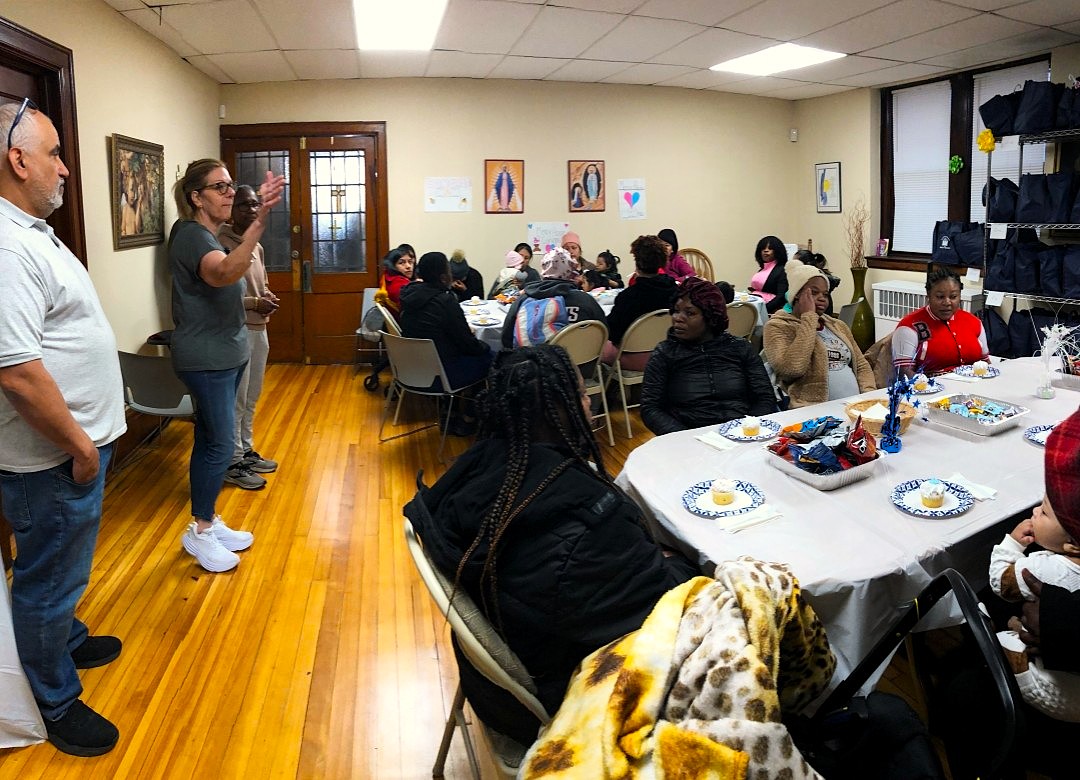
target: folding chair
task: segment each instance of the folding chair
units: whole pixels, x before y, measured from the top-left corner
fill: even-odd
[[[383,328],[379,331],[380,353],[385,350],[381,335],[383,330],[396,336],[401,336],[401,329],[394,316],[386,307],[378,303],[373,303],[374,308],[383,316]],[[366,389],[373,392],[379,387],[379,375],[389,364],[389,359],[383,353],[374,364],[371,373],[365,379],[363,384]]]
[[[535,684],[516,655],[494,629],[483,613],[466,593],[459,589],[454,593],[453,584],[430,561],[410,521],[406,518],[404,527],[407,544],[420,577],[441,613],[446,617],[459,647],[472,666],[491,682],[510,693],[544,725],[550,721],[550,717],[536,696]],[[481,777],[472,738],[468,730],[464,708],[465,696],[459,683],[457,688],[432,772],[432,777],[441,778],[455,728],[460,728],[473,777],[477,780]],[[491,730],[476,717],[476,722],[491,749],[491,756],[502,776],[508,778],[514,778],[529,747]],[[423,488],[422,473],[417,478],[418,488]],[[421,493],[414,499],[422,503]]]
[[[748,303],[732,303],[727,306],[727,312],[729,320],[728,331],[733,336],[750,340],[758,324],[758,312],[756,307]]]
[[[465,390],[487,380],[481,379],[457,388],[452,387],[433,340],[406,338],[383,331],[382,335],[393,374],[393,382],[387,396],[379,432],[380,443],[425,430],[441,423],[442,433],[437,457],[441,461],[454,400]],[[397,403],[394,416],[394,425],[398,425],[398,416],[405,393],[438,398],[445,397],[449,399],[445,419],[434,422],[412,430],[383,438],[383,430],[396,393]],[[437,389],[432,389],[436,379],[440,381]]]
[[[602,415],[592,415],[591,420],[604,417],[609,439],[609,446],[614,446],[614,439],[608,406],[600,369],[599,358],[607,339],[607,329],[604,323],[594,320],[589,320],[576,323],[561,330],[547,343],[561,346],[567,351],[572,362],[577,365],[582,374],[587,394],[591,397],[598,394],[601,399],[603,411]]]
[[[862,297],[851,303],[843,305],[837,317],[850,329],[852,325],[855,314],[859,306],[865,299]]]
[[[363,294],[360,325],[356,330],[356,346],[354,364],[358,372],[362,355],[368,350],[364,348],[364,342],[376,343],[377,357],[371,362],[375,365],[381,357],[383,352],[379,330],[367,327],[365,321],[368,317],[369,312],[375,309],[375,295],[378,290],[378,287],[369,287],[364,289]]]
[[[691,248],[684,248],[679,250],[684,258],[693,268],[696,276],[711,281],[715,282],[713,267],[710,260],[706,254],[699,249]]]
[[[659,309],[639,317],[629,326],[625,333],[612,366],[608,367],[604,385],[614,376],[619,385],[622,404],[626,421],[627,438],[633,438],[629,411],[631,407],[639,407],[640,403],[631,405],[627,404],[626,387],[642,384],[645,371],[635,371],[624,369],[621,364],[621,357],[624,352],[651,352],[660,342],[664,340],[671,325],[670,312],[666,309]]]

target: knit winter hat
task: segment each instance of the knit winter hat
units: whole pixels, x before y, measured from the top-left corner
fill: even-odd
[[[1076,543],[1080,544],[1080,411],[1076,411],[1054,428],[1047,438],[1045,450],[1045,482],[1047,498],[1061,526]]]
[[[520,269],[524,261],[523,257],[518,251],[511,250],[506,253],[504,260],[505,267],[510,268]]]
[[[825,273],[816,267],[797,262],[793,262],[785,264],[785,271],[788,282],[787,301],[793,302],[798,294],[809,281],[816,277],[823,278],[828,288],[829,280]]]
[[[566,244],[570,242],[577,244],[580,249],[581,245],[581,241],[579,236],[576,232],[570,231],[562,235],[561,246],[565,247]]]
[[[468,274],[469,266],[463,250],[455,249],[450,258],[450,269],[453,280],[464,280]]]
[[[576,275],[573,260],[565,249],[559,247],[553,249],[544,256],[541,266],[541,277],[546,279],[572,280]]]

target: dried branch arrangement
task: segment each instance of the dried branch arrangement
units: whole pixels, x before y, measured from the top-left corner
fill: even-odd
[[[866,267],[865,252],[866,230],[870,221],[870,212],[864,199],[861,195],[852,208],[848,210],[843,219],[843,229],[847,252],[851,268],[861,268]]]

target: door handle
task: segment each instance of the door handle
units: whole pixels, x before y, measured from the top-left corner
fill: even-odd
[[[301,266],[301,291],[304,293],[308,293],[312,292],[311,283],[312,264],[311,261],[304,261]]]

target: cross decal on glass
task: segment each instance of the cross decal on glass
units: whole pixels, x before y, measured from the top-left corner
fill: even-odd
[[[331,187],[330,194],[334,202],[334,212],[343,212],[342,201],[346,194],[346,189],[343,187]],[[332,222],[328,229],[330,230],[332,236],[332,240],[336,240],[336,232],[342,229],[342,226],[338,225],[335,218],[332,218]]]

